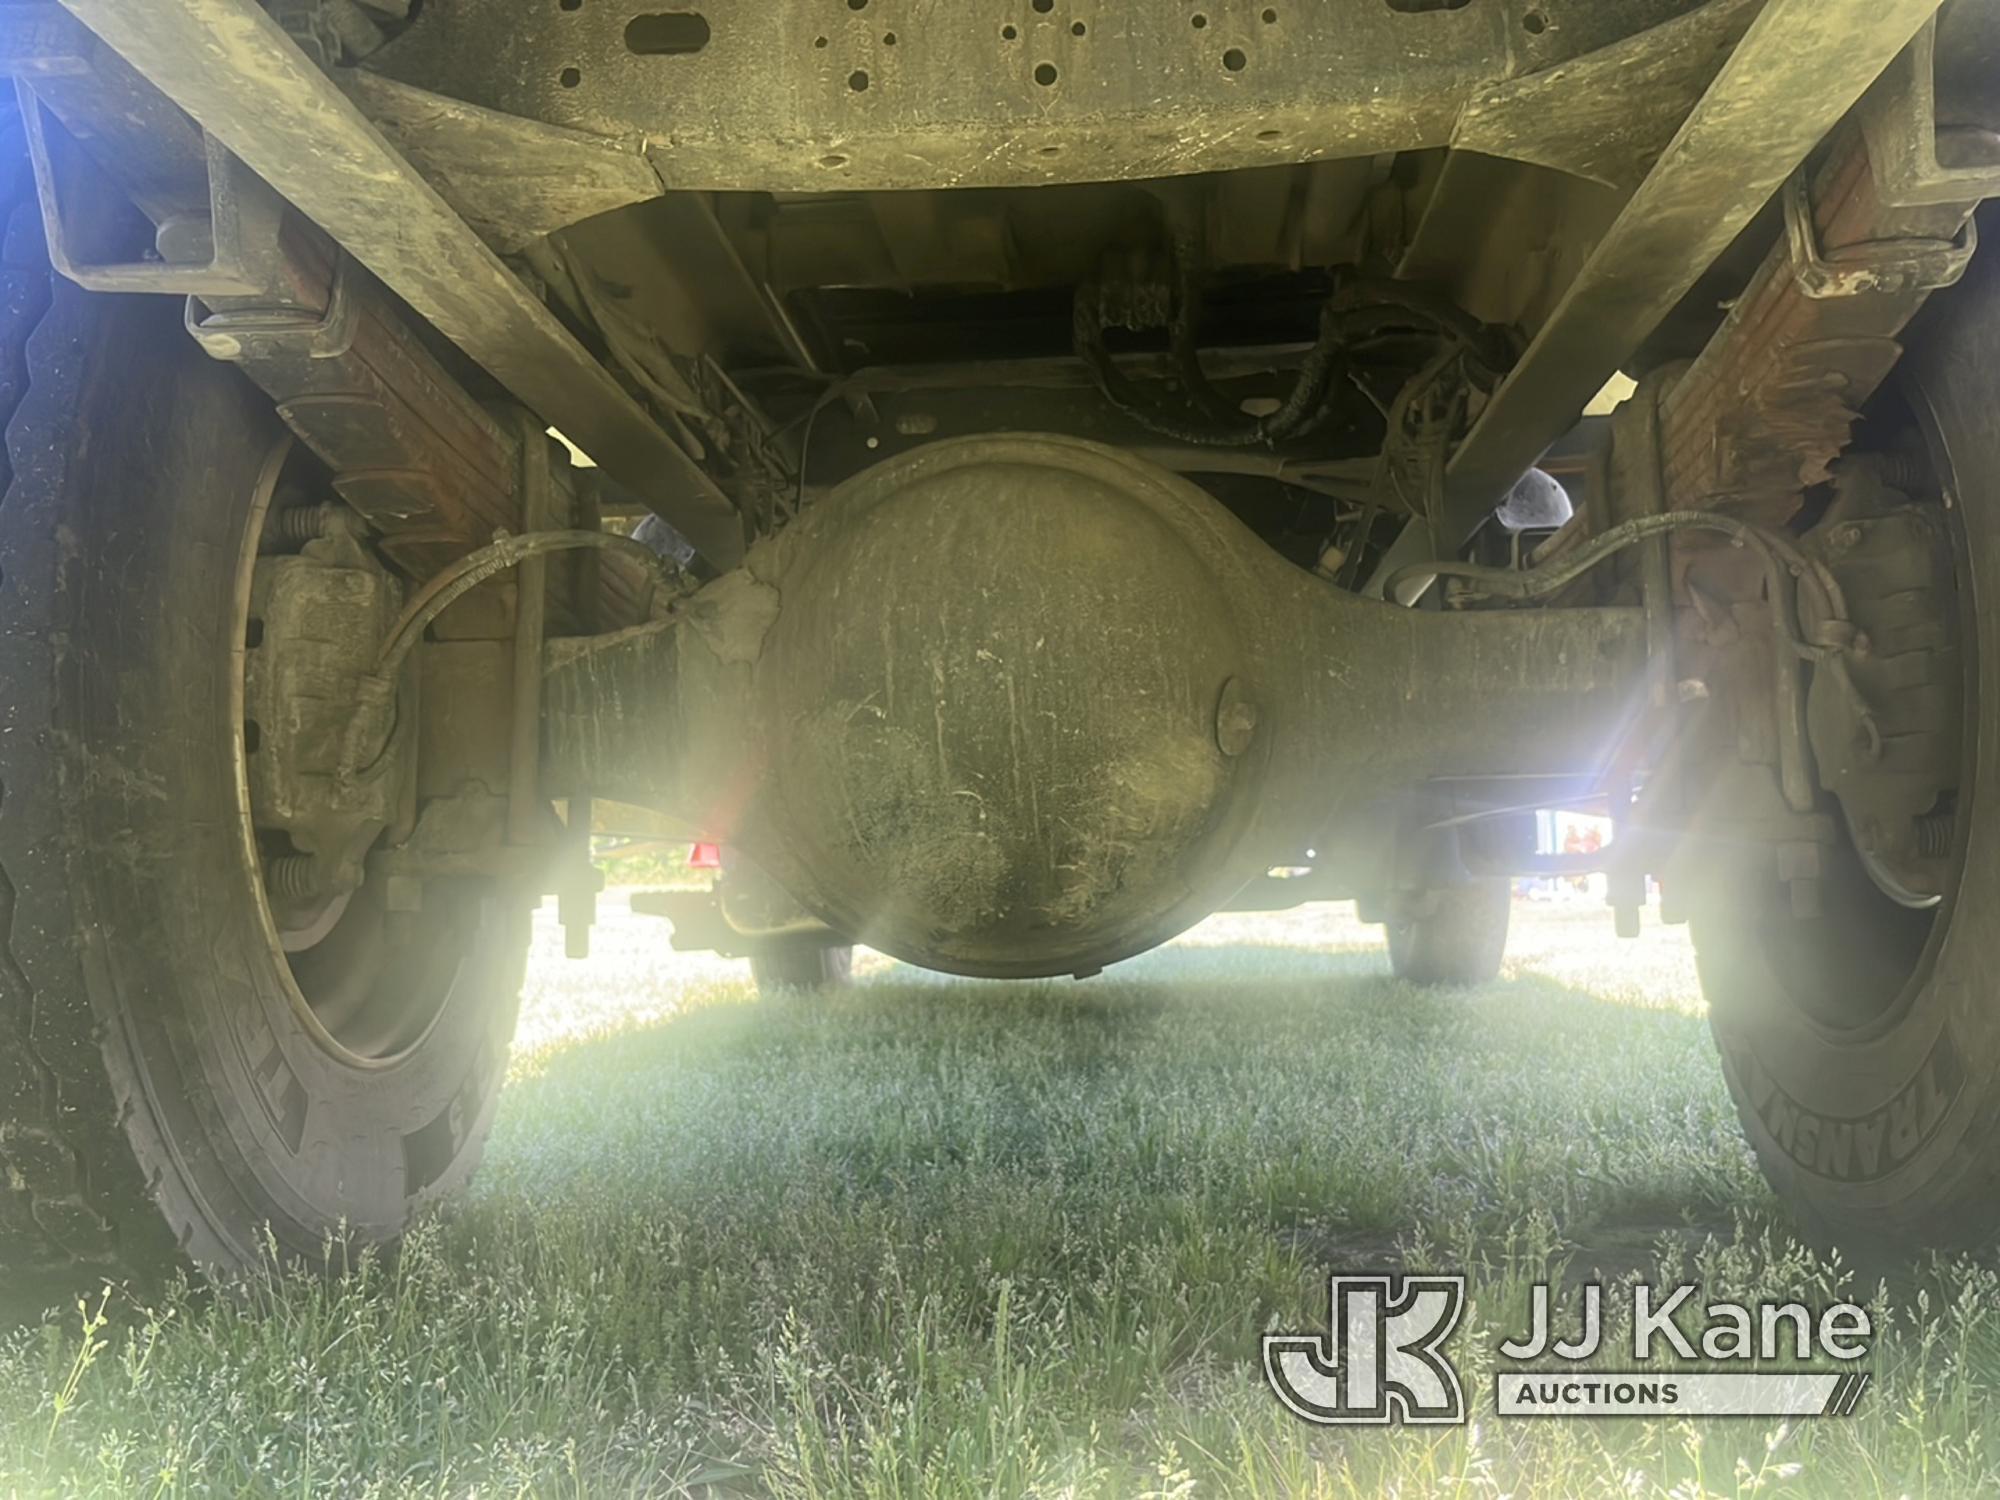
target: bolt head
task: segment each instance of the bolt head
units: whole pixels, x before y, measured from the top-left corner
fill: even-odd
[[[1215,732],[1217,746],[1225,756],[1239,757],[1250,748],[1260,717],[1258,708],[1239,679],[1231,678],[1224,684],[1217,712]]]

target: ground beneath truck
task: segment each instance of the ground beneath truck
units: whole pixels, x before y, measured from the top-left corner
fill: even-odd
[[[1283,1495],[1459,1492],[1792,1495],[1989,1493],[1998,1482],[1991,1271],[1940,1267],[1881,1294],[1796,1248],[1743,1143],[1711,1052],[1684,932],[1647,920],[1637,943],[1616,943],[1592,900],[1520,902],[1503,979],[1450,995],[1392,981],[1376,934],[1340,905],[1211,920],[1180,941],[1095,980],[972,987],[861,955],[851,991],[757,1001],[743,965],[690,957],[659,963],[659,927],[611,891],[591,961],[566,963],[552,911],[541,913],[517,1051],[484,1170],[466,1204],[416,1233],[399,1260],[241,1296],[174,1295],[153,1309],[111,1301],[88,1341],[75,1310],[0,1344],[0,1490],[19,1493],[239,1489],[358,1493]],[[1870,1361],[1877,1383],[1853,1418],[1814,1422],[1496,1423],[1482,1372],[1471,1425],[1428,1437],[1308,1428],[1276,1405],[1255,1365],[1258,1334],[1312,1318],[1327,1263],[1358,1269],[1466,1265],[1474,1279],[1464,1350],[1519,1322],[1526,1283],[1541,1278],[1695,1277],[1744,1296],[1859,1297],[1886,1323]]]

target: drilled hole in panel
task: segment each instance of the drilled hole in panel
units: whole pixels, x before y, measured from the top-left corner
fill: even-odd
[[[1247,64],[1247,57],[1243,50],[1238,48],[1229,48],[1223,55],[1223,64],[1227,70],[1234,72],[1242,71]]]
[[[1034,79],[1040,85],[1046,87],[1053,86],[1057,81],[1059,76],[1058,69],[1051,63],[1043,62],[1034,69]]]
[[[558,81],[563,88],[575,88],[580,84],[581,78],[580,70],[575,67],[566,67],[559,72]]]
[[[851,90],[857,92],[863,92],[869,88],[870,80],[868,73],[864,70],[857,70],[849,75],[848,85]]]
[[[625,30],[625,45],[631,54],[645,56],[665,56],[690,55],[702,51],[711,40],[711,28],[704,16],[695,12],[669,12],[637,15],[629,22]]]

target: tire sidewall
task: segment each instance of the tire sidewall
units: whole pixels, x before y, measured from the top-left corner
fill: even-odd
[[[1751,1142],[1771,1179],[1812,1231],[1851,1243],[1974,1244],[2000,1228],[1994,1185],[2000,1116],[2000,933],[1990,914],[2000,908],[2000,804],[1992,749],[2000,740],[2000,485],[2000,376],[1992,356],[2000,343],[2000,268],[1982,257],[1960,287],[1936,299],[1899,377],[1944,473],[1953,474],[1970,656],[1972,776],[1960,793],[1957,814],[1965,830],[1960,878],[1912,981],[1882,1024],[1844,1034],[1816,1025],[1803,1016],[1755,931],[1759,920],[1780,921],[1769,876],[1721,882],[1722,897],[1695,910],[1697,953],[1723,1068]]]
[[[252,1262],[265,1224],[283,1253],[317,1259],[333,1237],[373,1242],[398,1234],[416,1206],[457,1186],[471,1167],[498,1088],[517,990],[522,913],[489,903],[485,926],[434,1028],[399,1061],[367,1069],[338,1058],[309,1033],[262,911],[240,824],[232,690],[238,566],[259,470],[283,431],[265,399],[235,370],[207,359],[181,331],[178,306],[166,299],[97,299],[59,287],[56,310],[35,338],[66,342],[57,365],[70,389],[54,430],[11,433],[14,451],[40,456],[26,486],[55,528],[50,719],[64,872],[81,967],[122,1126],[178,1241],[196,1260],[228,1267]]]
[[[1398,977],[1415,984],[1471,986],[1490,982],[1497,977],[1503,962],[1511,916],[1512,884],[1506,877],[1484,877],[1426,893],[1427,910],[1419,916],[1386,924],[1392,971]]]

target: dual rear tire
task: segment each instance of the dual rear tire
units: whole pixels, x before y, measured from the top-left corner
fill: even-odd
[[[1498,977],[1506,946],[1511,910],[1511,885],[1505,877],[1483,877],[1422,894],[1409,912],[1385,925],[1392,970],[1399,979],[1425,986],[1467,986],[1489,983]]]
[[[332,1246],[393,1240],[425,1205],[461,1186],[476,1161],[502,1078],[525,951],[527,908],[469,890],[434,903],[414,929],[397,926],[364,886],[321,944],[288,955],[272,920],[247,803],[242,695],[249,571],[287,438],[268,401],[233,368],[207,359],[186,335],[174,300],[89,296],[49,274],[32,194],[16,185],[0,274],[0,416],[7,418],[7,471],[0,499],[0,1265],[44,1281],[143,1272],[180,1261],[231,1272],[268,1255],[317,1262]]]
[[[792,990],[814,990],[846,986],[851,981],[853,950],[851,946],[801,946],[771,948],[753,955],[750,959],[753,977],[760,993],[770,995]]]
[[[1934,297],[1904,359],[1897,391],[1928,451],[1935,493],[1955,543],[1966,740],[1955,818],[1956,878],[1936,907],[1910,910],[1879,891],[1851,847],[1836,851],[1822,882],[1819,917],[1799,919],[1773,869],[1752,867],[1712,881],[1693,909],[1693,933],[1714,1036],[1743,1126],[1767,1176],[1808,1234],[1878,1260],[1923,1246],[1973,1247],[2000,1234],[2000,923],[2000,797],[1993,764],[2000,733],[2000,486],[2000,259],[1976,256],[1962,284]]]

